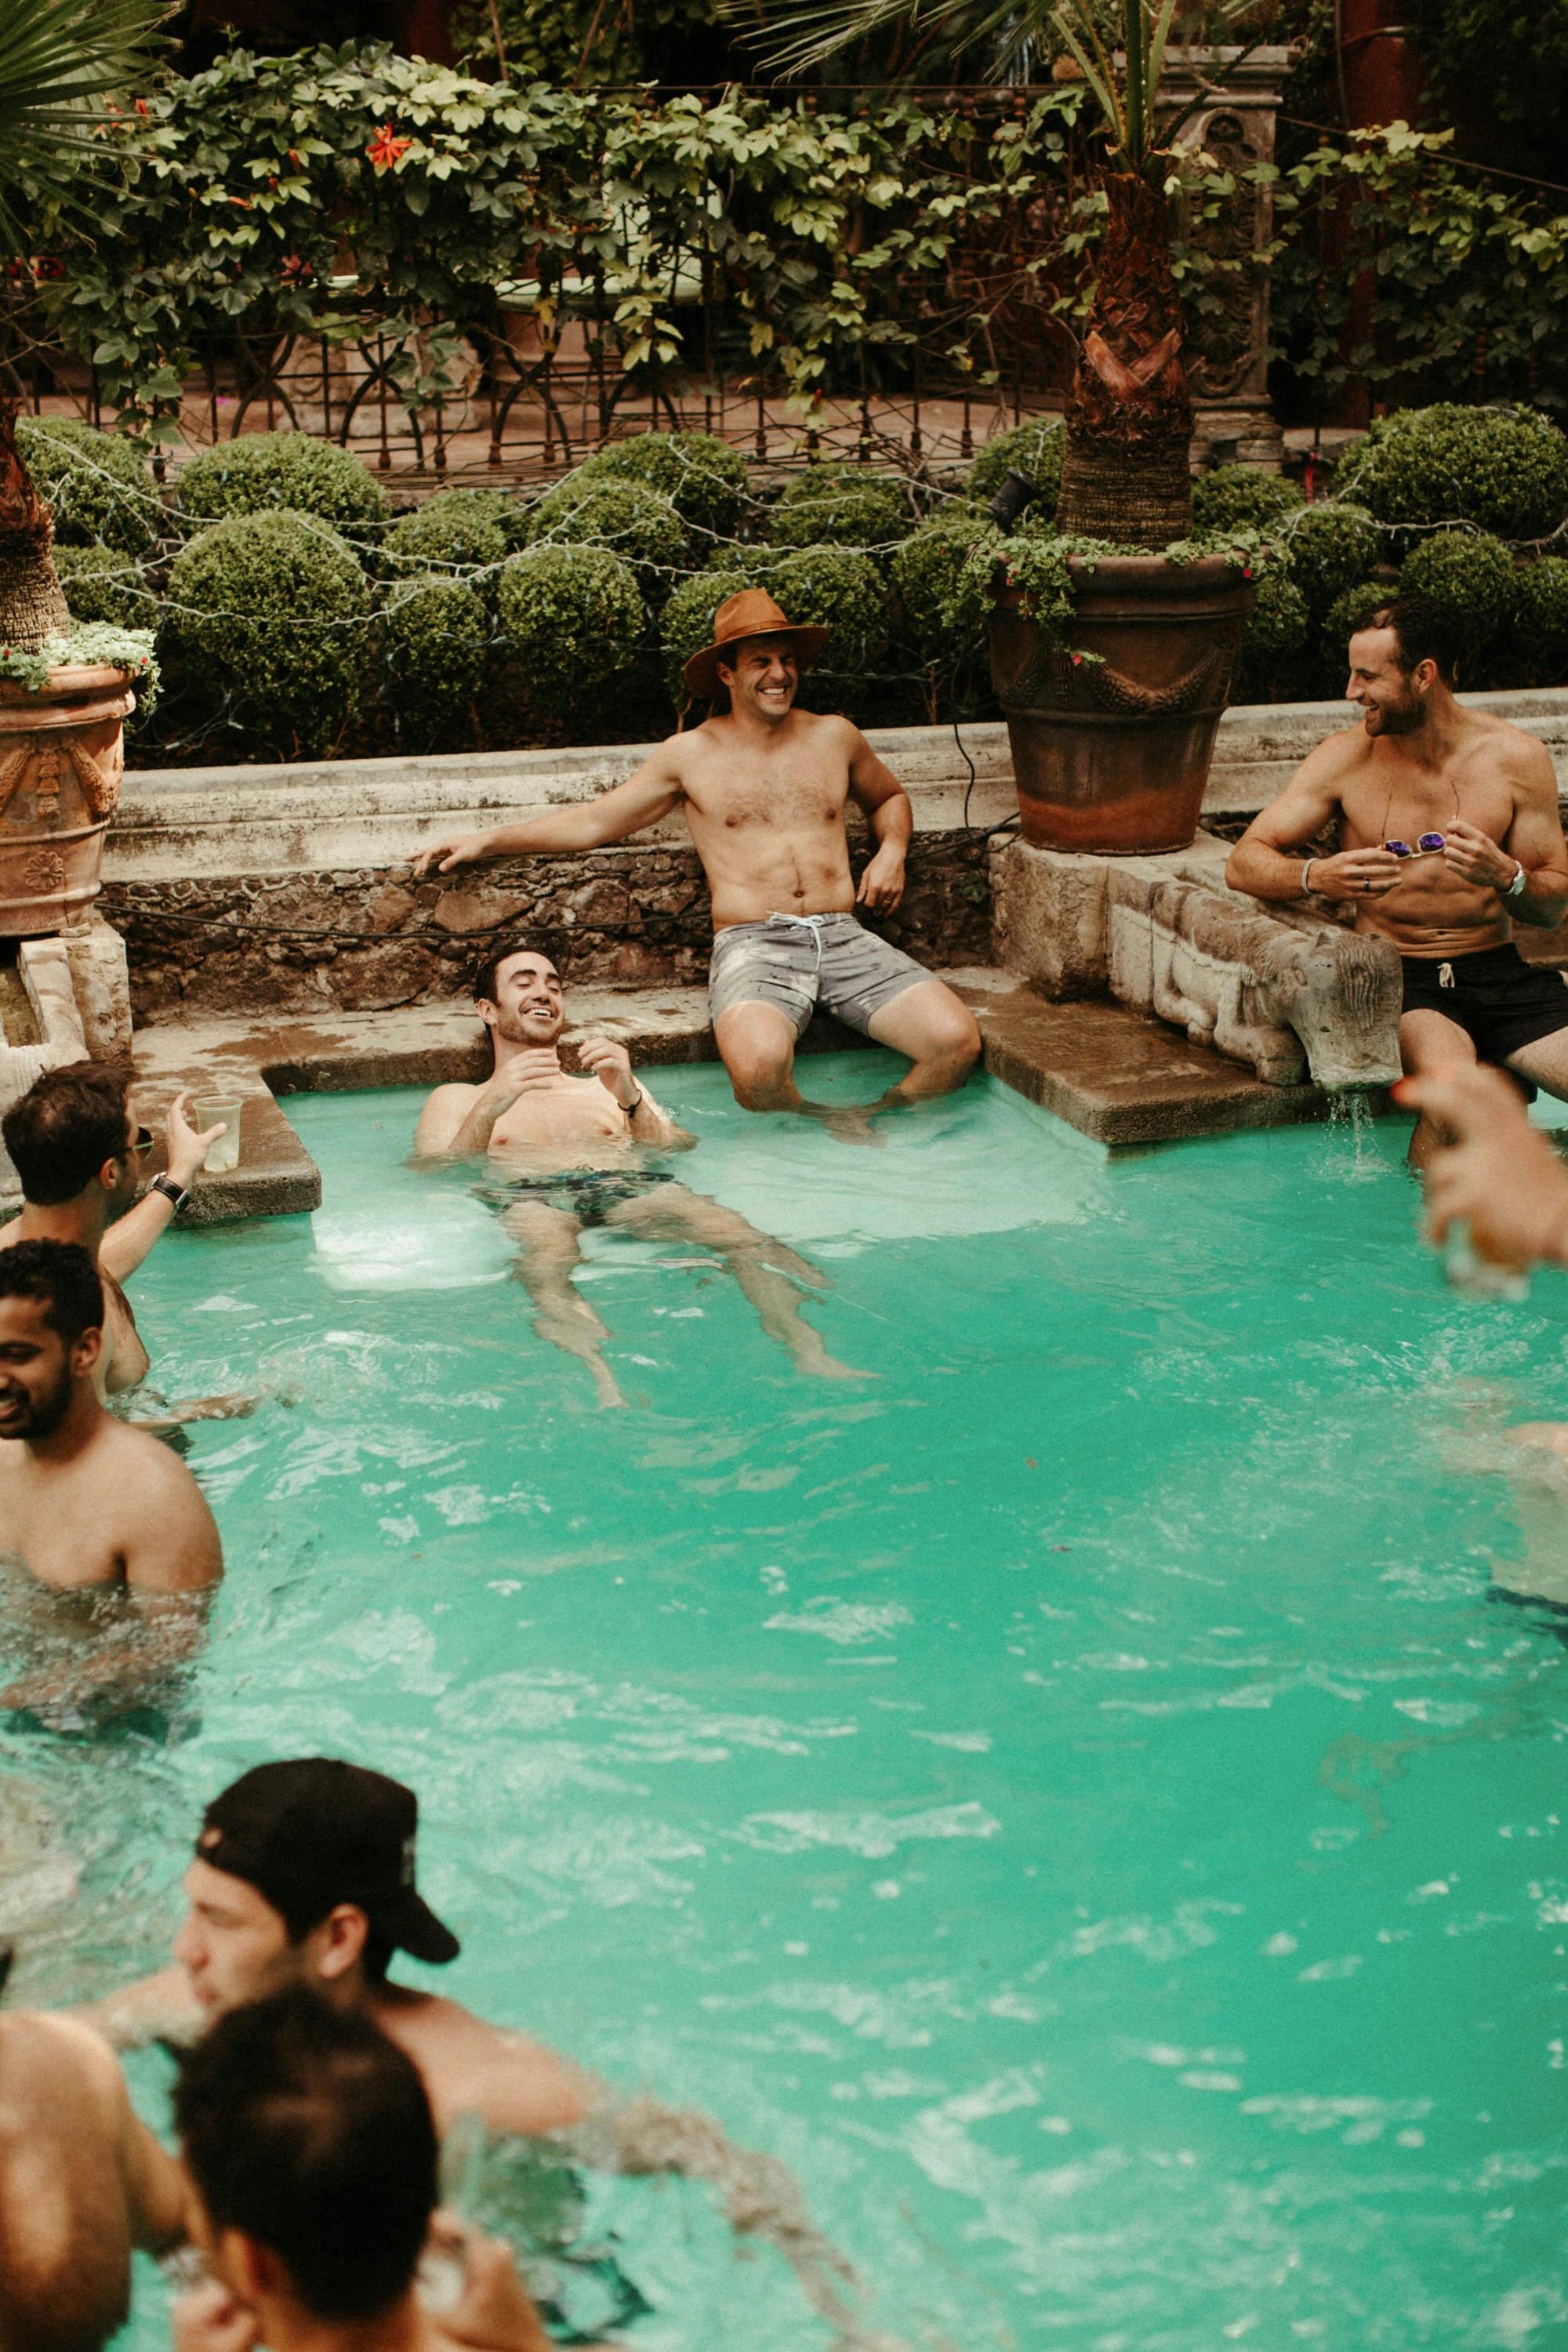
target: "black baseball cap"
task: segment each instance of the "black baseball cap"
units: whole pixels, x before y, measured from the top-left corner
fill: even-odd
[[[375,1932],[420,1960],[443,1965],[458,1956],[459,1943],[416,1890],[417,1801],[412,1790],[380,1773],[337,1759],[314,1758],[266,1763],[246,1773],[207,1807],[195,1845],[197,1859],[250,1884],[282,1915],[296,1940],[342,1902],[360,1906]]]

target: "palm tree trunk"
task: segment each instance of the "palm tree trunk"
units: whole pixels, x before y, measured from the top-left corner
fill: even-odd
[[[53,520],[31,479],[15,443],[15,427],[21,403],[16,398],[0,399],[0,648],[38,652],[50,637],[65,634],[71,623],[68,610],[52,563]]]
[[[1062,531],[1152,550],[1189,535],[1193,525],[1189,448],[1193,425],[1192,402],[1180,356],[1183,321],[1171,264],[1166,198],[1162,188],[1131,173],[1112,173],[1103,179],[1110,210],[1100,250],[1099,278],[1067,412],[1065,457],[1057,522]]]

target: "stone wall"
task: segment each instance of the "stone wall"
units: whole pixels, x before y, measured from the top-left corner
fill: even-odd
[[[413,882],[405,865],[324,872],[109,881],[100,908],[128,943],[136,1020],[142,1024],[201,1014],[382,1010],[462,994],[492,940],[517,933],[537,940],[574,982],[693,985],[705,981],[711,934],[707,887],[690,849],[629,847],[485,866],[462,876]],[[984,835],[977,831],[921,832],[911,845],[905,899],[895,916],[877,928],[923,962],[949,966],[987,961],[991,929]],[[861,837],[852,860],[858,872],[869,846]]]

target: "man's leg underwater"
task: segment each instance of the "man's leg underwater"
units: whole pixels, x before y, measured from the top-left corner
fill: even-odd
[[[735,1098],[744,1108],[759,1111],[800,1110],[805,1107],[794,1080],[794,1062],[797,1034],[793,1021],[776,1007],[760,999],[746,999],[721,1013],[715,1026],[715,1040],[731,1082]]]
[[[533,1328],[542,1339],[583,1361],[591,1372],[601,1406],[618,1407],[626,1402],[600,1352],[609,1332],[571,1279],[582,1258],[579,1223],[571,1215],[537,1200],[515,1200],[504,1211],[501,1223],[520,1249],[514,1275],[528,1291],[535,1308]]]
[[[942,982],[931,977],[902,990],[871,1016],[867,1032],[875,1041],[908,1056],[912,1066],[885,1098],[888,1104],[928,1098],[955,1090],[965,1083],[981,1052],[982,1041],[974,1016]]]
[[[1434,1010],[1422,1008],[1403,1014],[1399,1024],[1398,1038],[1403,1067],[1408,1076],[1458,1061],[1474,1063],[1478,1058],[1474,1043],[1463,1026]],[[1423,1115],[1413,1129],[1408,1149],[1408,1164],[1415,1170],[1423,1169],[1444,1139]]]
[[[605,1221],[648,1239],[680,1239],[712,1250],[721,1256],[756,1313],[765,1333],[784,1348],[800,1371],[820,1378],[858,1379],[876,1377],[847,1368],[829,1355],[820,1335],[805,1320],[797,1282],[807,1284],[819,1292],[828,1287],[825,1277],[787,1246],[761,1232],[737,1213],[674,1181],[614,1207]]]

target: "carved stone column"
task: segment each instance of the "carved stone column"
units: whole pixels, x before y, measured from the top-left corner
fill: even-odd
[[[1193,321],[1192,340],[1184,354],[1196,415],[1193,457],[1196,465],[1235,461],[1279,471],[1283,443],[1268,395],[1268,274],[1246,257],[1268,245],[1272,234],[1271,189],[1241,184],[1216,222],[1200,226],[1196,237],[1206,248],[1242,266],[1217,281],[1221,308],[1215,316]],[[1238,174],[1274,159],[1281,86],[1292,57],[1286,47],[1270,46],[1246,54],[1234,47],[1173,51],[1162,96],[1177,110],[1201,96],[1203,101],[1178,135],[1178,145],[1201,147]]]

